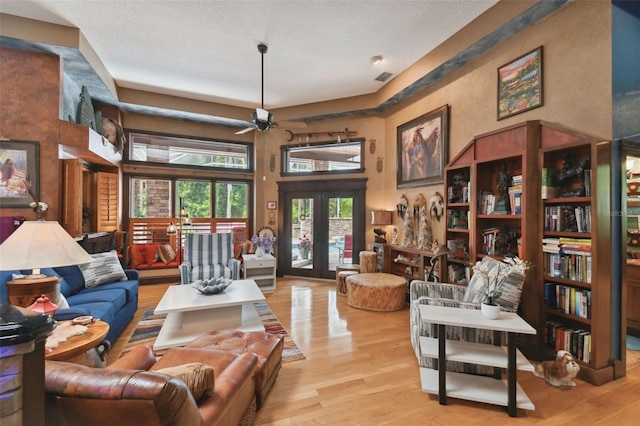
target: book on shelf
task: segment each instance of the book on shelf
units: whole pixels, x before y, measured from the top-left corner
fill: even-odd
[[[584,172],[584,178],[585,196],[590,198],[591,194],[591,170],[589,169],[585,169]]]
[[[510,192],[509,194],[510,198],[511,214],[516,215],[521,215],[522,213],[522,206],[521,208],[522,200],[522,193],[521,191],[519,192]]]
[[[592,352],[592,337],[590,331],[583,329],[573,329],[566,325],[558,321],[550,320],[546,322],[544,332],[544,342],[546,346],[556,351],[563,350],[571,352],[575,358],[587,363],[591,362]]]
[[[541,185],[544,186],[554,187],[555,182],[554,181],[554,177],[553,170],[549,168],[542,168],[541,173]]]
[[[543,185],[541,188],[541,198],[544,199],[556,198],[558,195],[558,190],[556,187]]]

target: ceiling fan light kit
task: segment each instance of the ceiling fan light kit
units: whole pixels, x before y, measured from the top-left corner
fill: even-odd
[[[268,46],[261,42],[257,47],[261,55],[261,107],[257,108],[251,115],[252,117],[252,125],[235,133],[238,134],[243,134],[255,130],[262,132],[269,130],[273,126],[279,125],[274,120],[274,116],[266,110],[264,108],[264,55],[268,50]],[[288,124],[293,127],[303,128],[306,127],[306,123],[292,123],[294,122]]]

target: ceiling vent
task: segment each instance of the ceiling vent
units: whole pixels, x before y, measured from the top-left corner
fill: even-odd
[[[392,76],[394,74],[387,72],[382,72],[382,73],[374,79],[377,81],[384,82]]]

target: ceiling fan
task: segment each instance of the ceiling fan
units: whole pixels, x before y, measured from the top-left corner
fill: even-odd
[[[267,44],[260,43],[257,47],[261,55],[261,76],[262,80],[261,85],[261,107],[256,109],[256,111],[251,114],[252,116],[251,126],[236,132],[236,134],[243,134],[255,130],[262,132],[269,130],[273,126],[278,126],[278,123],[274,122],[274,118],[273,115],[264,109],[264,56],[268,49]],[[306,123],[298,122],[287,122],[287,124],[281,123],[287,127],[302,128],[306,128]]]

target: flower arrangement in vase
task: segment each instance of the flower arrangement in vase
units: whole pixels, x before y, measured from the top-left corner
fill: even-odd
[[[271,253],[273,249],[274,240],[271,236],[267,235],[266,236],[252,235],[251,241],[255,248],[255,253],[259,258],[265,253]]]
[[[310,251],[313,246],[312,240],[305,234],[303,236],[299,238],[298,247],[298,249],[300,253],[300,257],[303,259],[307,259],[309,255]]]

